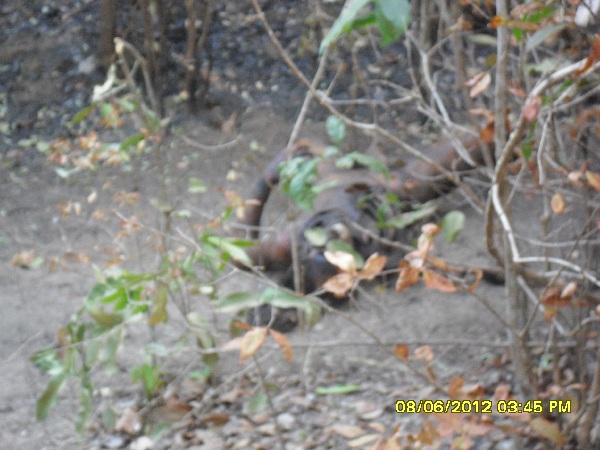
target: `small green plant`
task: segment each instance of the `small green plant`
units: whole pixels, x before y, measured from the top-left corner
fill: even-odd
[[[393,42],[403,35],[410,21],[410,6],[408,0],[350,0],[345,6],[341,13],[333,24],[330,30],[322,40],[320,48],[320,53],[343,35],[355,30],[374,25],[379,30],[381,37],[381,42],[384,46]]]
[[[152,270],[136,272],[122,269],[117,266],[128,257],[121,255],[108,263],[105,270],[95,269],[97,281],[87,294],[81,307],[57,333],[57,342],[55,346],[37,351],[31,357],[32,362],[51,377],[37,404],[37,419],[44,420],[58,400],[61,389],[68,383],[76,384],[79,393],[80,407],[75,421],[78,431],[82,432],[93,413],[93,397],[98,388],[95,376],[99,371],[111,372],[118,368],[127,370],[133,383],[141,384],[146,402],[156,396],[164,385],[163,363],[172,352],[168,344],[157,341],[155,330],[172,325],[171,315],[177,311],[184,319],[185,325],[181,331],[178,343],[193,341],[199,350],[202,369],[196,372],[206,380],[210,380],[218,363],[218,355],[212,329],[191,299],[199,299],[214,307],[220,297],[216,282],[232,259],[250,263],[244,248],[252,244],[247,240],[219,236],[215,230],[232,214],[232,208],[227,208],[221,216],[202,226],[190,223],[190,211],[175,209],[166,194],[149,200],[163,220],[159,236],[172,236],[170,225],[175,220],[190,224],[196,233],[185,248],[179,241],[176,247],[163,237],[151,248],[156,254],[156,267]],[[73,140],[58,140],[46,150],[49,160],[57,166],[56,173],[64,179],[81,171],[97,171],[103,165],[114,166],[124,171],[143,170],[143,158],[135,159],[146,152],[155,152],[161,162],[166,119],[160,119],[158,113],[148,108],[137,90],[128,92],[124,87],[128,83],[116,77],[115,71],[111,69],[106,83],[95,90],[93,103],[75,115],[69,125],[79,136]],[[119,362],[118,348],[128,345],[126,330],[132,327],[148,327],[151,341],[142,347],[140,360],[131,367]],[[124,240],[144,234],[147,241],[156,242],[157,231],[146,226],[134,215],[126,216],[118,212],[121,230],[115,230],[115,240]],[[139,194],[120,192],[112,198],[124,209],[139,202]],[[189,195],[202,195],[207,189],[201,180],[191,177],[187,184]],[[109,130],[101,136],[95,130],[99,125]],[[115,140],[107,143],[101,139],[106,135]],[[166,182],[161,170],[163,187]]]

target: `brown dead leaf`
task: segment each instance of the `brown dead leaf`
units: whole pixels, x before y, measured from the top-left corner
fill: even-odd
[[[471,115],[481,116],[487,119],[489,122],[494,120],[495,117],[494,112],[486,108],[473,108],[468,111]]]
[[[30,268],[35,260],[35,252],[32,248],[32,250],[19,252],[13,256],[11,263],[14,267],[18,267],[26,269]]]
[[[491,77],[490,73],[486,71],[477,75],[470,80],[465,83],[467,86],[471,87],[469,94],[471,98],[475,97],[483,92],[490,86],[491,82]]]
[[[571,297],[562,297],[561,294],[562,289],[557,286],[550,286],[543,291],[540,297],[540,301],[543,305],[555,307],[565,307],[570,303]]]
[[[121,416],[117,421],[115,425],[115,430],[124,432],[130,435],[136,435],[140,431],[142,427],[142,423],[140,415],[132,408],[126,408]]]
[[[68,251],[70,252],[65,252],[64,256],[65,260],[69,262],[73,262],[82,264],[87,265],[89,264],[91,260],[90,256],[84,253],[76,252],[72,252]]]
[[[365,280],[369,281],[374,279],[378,275],[379,275],[385,266],[387,262],[387,257],[383,255],[379,255],[378,253],[375,253],[369,257],[365,263],[363,268],[358,272],[358,278],[361,280]]]
[[[463,424],[463,432],[470,436],[482,436],[486,435],[491,432],[494,428],[493,423],[478,423],[470,421]]]
[[[508,90],[509,92],[519,98],[523,99],[527,98],[527,93],[521,88],[513,87],[509,87]]]
[[[335,275],[327,280],[322,286],[323,289],[328,292],[333,293],[336,298],[341,298],[345,297],[350,289],[354,286],[355,277],[352,273],[344,272],[339,274]]]
[[[240,363],[244,361],[251,356],[253,356],[263,344],[267,334],[267,329],[263,327],[257,327],[247,332],[241,339],[240,352]]]
[[[579,170],[577,171],[573,171],[568,173],[567,178],[573,187],[579,188],[583,188],[584,187],[584,183],[582,181],[583,176],[583,172]]]
[[[324,255],[328,262],[337,267],[341,270],[352,274],[356,274],[356,264],[355,259],[353,255],[347,252],[339,251],[325,251]]]
[[[480,138],[484,143],[489,144],[493,143],[494,142],[495,134],[495,121],[489,121],[480,131]]]
[[[394,354],[398,359],[405,360],[408,358],[409,354],[409,346],[406,344],[396,344],[394,347]]]
[[[222,344],[221,343],[221,348],[226,351],[239,350],[241,347],[242,341],[242,337],[240,336]]]
[[[405,289],[415,284],[419,281],[420,270],[415,268],[409,267],[405,267],[399,271],[399,275],[395,287],[397,292],[400,292]]]
[[[475,399],[482,398],[484,393],[484,390],[482,385],[478,383],[472,383],[463,386],[463,391],[466,396],[470,399]]]
[[[376,434],[367,434],[347,442],[347,446],[351,448],[356,448],[361,447],[361,448],[370,443],[378,439],[380,435]]]
[[[561,193],[555,193],[552,198],[551,203],[551,205],[553,212],[557,215],[563,214],[565,205],[564,198]]]
[[[244,391],[239,387],[235,387],[229,391],[224,393],[219,396],[219,400],[224,403],[230,404],[234,404],[244,393]]]
[[[433,416],[439,423],[437,430],[440,436],[444,436],[446,437],[454,435],[456,433],[461,431],[462,426],[462,422],[465,415],[460,413],[434,413]]]
[[[200,418],[199,423],[202,424],[210,424],[216,426],[222,426],[230,420],[230,415],[223,413],[212,412],[207,414]]]
[[[507,384],[499,384],[496,388],[493,397],[494,401],[503,400],[509,400],[510,398],[510,386]]]
[[[493,29],[496,29],[502,26],[506,23],[506,19],[504,17],[498,16],[493,16],[491,20],[490,19],[489,27]]]
[[[580,75],[584,73],[588,70],[593,66],[595,62],[600,61],[600,35],[595,35],[594,40],[591,51],[586,60],[584,66],[575,73],[575,77],[579,77]]]
[[[534,96],[526,103],[523,109],[523,115],[525,119],[529,122],[533,122],[537,117],[541,108],[542,100],[540,96]]]
[[[234,321],[232,324],[233,327],[243,330],[248,331],[252,329],[253,327],[247,323],[239,321]]]
[[[544,320],[548,323],[550,323],[557,313],[558,312],[556,308],[552,306],[546,306],[543,308],[543,312]]]
[[[448,279],[440,275],[432,270],[425,270],[423,273],[423,278],[425,285],[433,289],[443,292],[452,293],[458,290],[456,286]]]
[[[600,174],[586,170],[585,172],[585,176],[589,185],[595,189],[595,190],[600,191]]]
[[[146,420],[154,423],[173,422],[177,422],[183,418],[188,412],[192,410],[192,407],[186,403],[179,401],[177,397],[173,396],[169,396],[164,402],[159,402],[147,411]]]
[[[432,223],[428,223],[424,225],[423,225],[421,229],[422,233],[429,236],[434,236],[439,233],[442,229],[437,225]]]
[[[462,388],[464,384],[464,381],[462,377],[458,376],[453,376],[449,383],[448,388],[448,392],[450,396],[454,398],[458,398],[462,396]]]
[[[365,431],[361,427],[357,426],[340,423],[336,423],[327,428],[328,430],[333,433],[348,439],[355,439],[365,434]]]
[[[279,346],[282,350],[284,356],[287,361],[292,361],[293,357],[293,353],[292,346],[290,342],[285,335],[272,329],[269,329],[269,333]]]
[[[120,191],[112,197],[113,201],[120,204],[120,206],[126,205],[131,206],[139,203],[140,194],[136,192],[132,192]]]
[[[434,358],[434,353],[430,345],[424,345],[415,349],[414,354],[417,359],[428,362],[432,361]]]
[[[557,424],[551,422],[547,420],[542,417],[534,417],[529,424],[530,428],[537,434],[542,437],[551,441],[560,448],[566,443],[566,438],[561,431]]]
[[[449,266],[447,262],[440,258],[433,256],[428,256],[427,261],[428,262],[430,266],[437,268],[441,270],[448,270]]]
[[[471,285],[470,284],[467,288],[468,293],[472,293],[476,290],[480,283],[483,277],[483,271],[478,269],[471,272],[475,274],[475,278]]]

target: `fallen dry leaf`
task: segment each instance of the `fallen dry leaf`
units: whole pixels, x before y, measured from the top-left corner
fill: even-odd
[[[130,435],[138,434],[142,427],[142,423],[141,418],[137,412],[133,409],[128,407],[124,411],[120,418],[118,420],[115,425],[115,430],[124,432]]]
[[[251,356],[253,356],[263,344],[267,334],[267,329],[263,327],[257,327],[247,332],[241,339],[240,352],[240,362],[244,361]]]
[[[440,275],[432,270],[425,270],[423,273],[423,278],[425,285],[433,289],[443,292],[452,293],[458,290],[456,286],[448,279]]]
[[[555,193],[552,198],[551,202],[551,206],[554,213],[558,215],[562,214],[564,210],[565,205],[564,198],[561,193]]]
[[[361,427],[357,426],[344,424],[340,423],[336,423],[329,427],[328,428],[329,431],[345,438],[350,439],[354,439],[365,434],[365,431]]]

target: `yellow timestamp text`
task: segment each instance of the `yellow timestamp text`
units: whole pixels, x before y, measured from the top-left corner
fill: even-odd
[[[488,400],[467,400],[449,399],[447,400],[397,400],[395,406],[396,412],[400,414],[411,413],[419,414],[422,413],[457,413],[466,414],[473,413],[506,414],[529,413],[537,414],[548,413],[571,413],[571,400],[551,400],[547,401],[537,400],[529,400],[521,402],[516,400],[500,400],[496,401]]]

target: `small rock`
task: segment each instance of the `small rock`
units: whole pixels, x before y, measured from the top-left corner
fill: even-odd
[[[88,75],[89,75],[95,71],[97,67],[97,62],[95,56],[92,55],[79,62],[78,66],[78,70],[81,74]]]
[[[290,430],[294,427],[295,423],[295,419],[293,415],[289,413],[283,413],[278,415],[276,419],[279,426],[285,430]]]

